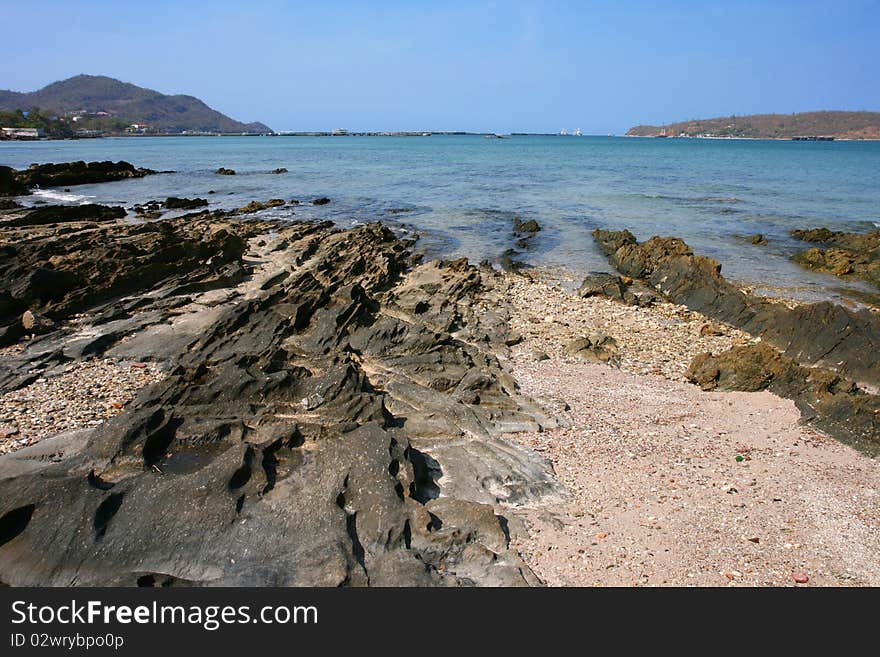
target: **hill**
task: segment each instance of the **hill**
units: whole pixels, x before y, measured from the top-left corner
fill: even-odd
[[[77,124],[116,131],[133,124],[148,125],[150,131],[168,133],[190,132],[257,133],[271,132],[270,128],[261,123],[242,123],[214,110],[196,97],[185,95],[169,95],[104,76],[78,75],[69,79],[53,83],[37,91],[28,93],[0,90],[0,111],[28,110],[36,108],[63,116],[78,117]]]
[[[818,111],[792,114],[766,114],[724,117],[686,121],[662,126],[640,125],[629,129],[626,134],[630,136],[700,136],[767,138],[777,138],[781,139],[810,136],[823,136],[841,139],[880,139],[880,112],[848,111]]]

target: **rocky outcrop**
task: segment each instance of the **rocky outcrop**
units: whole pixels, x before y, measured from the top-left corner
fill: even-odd
[[[760,343],[755,345],[735,347],[728,351],[717,355],[707,353],[697,356],[690,365],[685,377],[705,390],[723,390],[758,391],[767,389],[781,396],[794,400],[802,414],[802,419],[874,456],[880,455],[880,397],[867,393],[854,384],[823,368],[804,368],[766,344]]]
[[[0,275],[3,290],[17,285],[23,272],[64,253],[55,270],[77,276],[106,261],[121,267],[113,278],[137,286],[91,291],[79,310],[104,298],[85,318],[29,342],[23,353],[5,362],[0,391],[20,387],[29,375],[49,376],[62,363],[89,355],[157,361],[168,367],[168,377],[143,391],[120,415],[76,438],[62,435],[0,459],[0,580],[11,585],[524,585],[538,582],[509,545],[502,506],[562,496],[545,460],[499,439],[503,431],[553,426],[554,421],[523,396],[496,356],[509,338],[505,310],[476,311],[503,293],[501,277],[462,261],[416,264],[408,244],[378,224],[342,231],[327,223],[273,223],[237,220],[215,213],[139,226],[81,227],[73,234],[46,233],[33,247],[17,240],[4,246],[19,266]],[[70,289],[62,298],[36,302],[49,313],[73,312]],[[130,280],[129,274],[156,269],[154,276]],[[104,246],[100,256],[86,253],[96,243]],[[242,276],[224,276],[226,269],[243,271]]]
[[[188,198],[168,197],[164,203],[164,207],[169,210],[192,210],[207,206],[209,202],[205,199],[199,198],[190,199]]]
[[[7,166],[0,166],[0,197],[18,196],[30,193],[26,184],[18,178],[16,170]]]
[[[156,173],[153,169],[139,168],[125,161],[113,162],[109,161],[93,162],[76,161],[76,162],[54,164],[52,163],[31,165],[28,169],[17,172],[16,177],[18,181],[28,187],[54,187],[101,183],[141,177]]]
[[[880,288],[880,231],[875,230],[864,234],[858,233],[833,232],[826,228],[818,228],[809,230],[792,230],[791,235],[797,239],[823,246],[806,249],[792,256],[792,260],[808,268],[844,278],[851,276],[862,279]]]
[[[16,227],[40,226],[50,224],[60,224],[84,221],[100,222],[111,221],[125,217],[126,213],[125,208],[95,204],[85,204],[74,206],[48,205],[33,209],[10,219],[0,222],[0,230]]]
[[[18,218],[0,224],[0,326],[0,344],[7,344],[23,335],[18,318],[27,310],[38,312],[53,320],[62,320],[114,298],[163,284],[191,284],[207,278],[239,279],[243,273],[238,262],[243,252],[248,229],[229,224],[215,223],[205,216],[201,222],[190,218],[144,225],[121,225],[107,220],[125,214],[124,209],[101,206],[57,206],[34,210]]]
[[[787,356],[802,364],[826,367],[849,379],[874,386],[880,386],[880,360],[865,358],[865,354],[877,353],[880,348],[880,318],[866,309],[854,310],[827,302],[801,305],[791,309],[763,298],[746,294],[722,277],[720,264],[709,258],[694,254],[681,239],[653,237],[640,245],[629,231],[613,232],[596,230],[594,236],[600,248],[622,274],[644,281],[673,301],[709,316],[760,336]]]
[[[253,201],[242,207],[237,209],[235,212],[239,214],[249,214],[261,211],[270,208],[283,206],[287,203],[282,199],[271,199],[265,202]]]
[[[754,367],[765,367],[771,352],[782,360],[774,361],[776,369],[786,362],[786,373],[772,375],[773,391],[814,408],[808,416],[846,440],[865,440],[880,444],[880,433],[875,425],[864,421],[851,431],[845,427],[846,409],[876,408],[876,397],[860,390],[876,390],[880,385],[880,359],[872,357],[880,348],[880,318],[866,309],[854,310],[828,302],[801,305],[791,308],[764,298],[747,295],[722,277],[720,264],[711,259],[693,254],[681,239],[654,237],[639,245],[630,232],[595,231],[594,235],[600,248],[622,274],[643,279],[671,300],[760,337],[764,346],[759,350],[731,351],[729,356],[706,357],[703,362],[694,362],[694,380],[706,385],[705,365],[716,358],[732,372],[742,369],[751,355],[761,356]],[[833,401],[818,401],[821,391],[813,385],[835,388]]]

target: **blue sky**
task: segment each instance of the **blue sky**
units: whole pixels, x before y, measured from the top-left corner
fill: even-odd
[[[262,120],[275,129],[461,129],[477,131],[554,131],[579,128],[590,134],[623,133],[630,125],[734,114],[835,109],[880,109],[880,0],[709,2],[420,2],[416,0],[393,2],[174,1],[126,2],[28,0],[4,3],[0,35],[0,88],[28,91],[81,72],[107,75],[169,93],[197,95],[213,107],[243,121]]]

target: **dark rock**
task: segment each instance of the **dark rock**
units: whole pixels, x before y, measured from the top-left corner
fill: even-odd
[[[9,210],[20,209],[25,206],[23,206],[17,202],[11,199],[5,198],[0,198],[0,210]]]
[[[96,204],[87,204],[74,206],[51,205],[29,211],[26,215],[9,220],[0,224],[0,228],[36,226],[84,221],[105,222],[122,218],[126,216],[126,210],[120,207],[108,206]]]
[[[76,161],[76,162],[53,164],[35,164],[16,174],[19,181],[29,187],[59,187],[84,184],[93,184],[134,178],[138,178],[157,173],[149,169],[139,168],[125,161],[113,162],[109,161],[93,162]]]
[[[767,241],[762,234],[754,234],[749,239],[752,245],[767,245]]]
[[[880,385],[880,359],[868,359],[863,356],[880,351],[880,318],[866,309],[853,310],[827,302],[803,305],[790,309],[762,298],[748,295],[722,277],[720,264],[711,259],[693,254],[685,243],[679,239],[654,237],[641,244],[635,243],[630,232],[593,231],[598,243],[618,271],[635,278],[639,277],[672,300],[715,319],[760,336],[787,356],[805,365],[819,365],[836,371],[840,375],[868,385]],[[621,245],[614,251],[610,251],[616,244]]]
[[[695,356],[685,376],[704,390],[736,390],[752,392],[766,390],[793,400],[801,411],[803,420],[873,455],[880,455],[880,397],[865,392],[852,383],[824,368],[804,368],[766,344],[760,343],[755,345],[735,347],[716,356],[708,353]]]
[[[288,173],[288,169],[281,167],[283,168],[277,168],[272,171],[273,174],[281,174]]]
[[[312,204],[315,205],[324,205],[329,203],[330,199],[326,197],[322,197],[312,200]]]
[[[217,169],[215,173],[221,175],[236,175],[236,172],[234,170],[222,167],[221,167]]]
[[[0,166],[0,197],[4,197],[25,195],[29,193],[27,186],[23,181],[18,178],[16,170],[7,166]]]
[[[165,208],[170,210],[183,209],[196,209],[200,207],[204,207],[208,205],[208,201],[205,199],[197,198],[193,199],[172,197],[168,197],[164,203]]]
[[[38,261],[88,278],[87,297],[74,307],[68,293],[52,308],[59,313],[81,311],[104,294],[138,291],[134,297],[116,296],[70,344],[53,334],[33,340],[22,354],[1,364],[7,371],[17,364],[19,377],[0,375],[0,390],[4,391],[65,358],[126,352],[133,361],[154,347],[168,361],[169,377],[143,390],[121,413],[79,439],[80,447],[51,460],[40,454],[0,460],[0,517],[33,508],[15,537],[0,546],[0,580],[10,585],[130,585],[147,581],[181,585],[377,585],[524,585],[538,581],[508,544],[507,524],[495,514],[496,504],[561,499],[562,491],[545,461],[499,438],[505,432],[554,426],[536,406],[518,394],[514,382],[495,354],[511,337],[504,311],[476,313],[474,299],[501,298],[494,274],[461,261],[416,263],[409,244],[378,224],[342,231],[327,223],[272,224],[214,214],[136,226],[101,226],[59,236],[49,232],[35,244],[17,241],[0,263],[0,290],[15,286],[20,267]],[[259,236],[275,241],[290,275],[228,295],[228,301],[209,312],[200,311],[168,332],[170,312],[186,312],[189,297],[209,287],[223,269],[195,263],[225,259],[225,267],[244,267],[245,238]],[[97,263],[109,263],[117,271],[94,276]],[[107,289],[115,279],[131,285]],[[90,350],[72,348],[91,340]]]

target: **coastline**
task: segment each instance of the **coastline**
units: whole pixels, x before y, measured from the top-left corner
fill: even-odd
[[[833,376],[822,354],[811,363],[810,377],[832,376],[823,397],[803,399],[802,389],[772,388],[774,371],[790,382],[809,353],[790,364],[773,331],[819,323],[796,318],[831,304],[801,305],[753,297],[721,278],[712,261],[694,254],[680,239],[658,237],[639,244],[628,231],[592,233],[621,275],[599,274],[579,283],[565,269],[498,269],[461,260],[420,262],[411,240],[375,222],[344,229],[328,221],[286,221],[260,214],[276,204],[255,202],[232,211],[198,209],[185,215],[127,223],[123,209],[97,205],[0,209],[0,234],[11,263],[2,273],[7,296],[0,354],[0,470],[1,516],[30,509],[27,522],[0,550],[0,581],[16,585],[78,583],[132,586],[132,579],[188,585],[702,585],[878,585],[880,579],[880,463],[815,428],[841,411],[854,424],[869,393],[844,379],[869,380],[875,371],[838,350],[861,348],[846,335],[807,334],[810,341],[835,340]],[[85,174],[111,180],[154,173],[124,164],[80,167]],[[535,221],[513,220],[513,232],[524,251],[542,228]],[[747,354],[731,366],[721,361],[707,387],[705,359]],[[74,174],[53,165],[28,171],[28,177]],[[83,538],[62,549],[50,539],[60,531]],[[873,322],[869,315],[838,309],[849,321]],[[775,356],[770,377],[760,371],[769,352]],[[175,199],[175,205],[202,207],[199,199]],[[758,306],[760,322],[739,322]],[[735,306],[734,322],[718,318]]]

